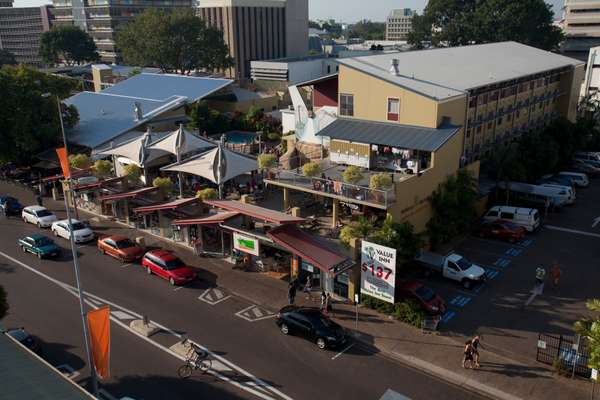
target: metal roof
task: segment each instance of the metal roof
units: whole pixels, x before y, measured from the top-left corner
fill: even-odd
[[[293,224],[303,222],[304,218],[297,217],[277,211],[254,205],[231,200],[204,200],[204,203],[232,212],[234,212],[276,224]]]
[[[229,219],[240,214],[236,212],[219,212],[221,213],[212,214],[207,216],[189,219],[176,220],[172,222],[172,225],[180,226],[195,225],[201,225],[216,224],[223,223]]]
[[[404,149],[417,150],[432,152],[436,151],[446,143],[452,136],[458,132],[460,128],[456,126],[450,126],[442,127],[437,129],[404,125],[393,123],[379,122],[345,118],[340,118],[321,130],[317,135],[329,137],[331,139],[337,139],[363,143],[390,146]]]
[[[152,192],[159,188],[153,186],[151,187],[144,187],[133,191],[122,193],[118,193],[99,197],[99,201],[117,201],[119,200],[135,198],[140,195]]]
[[[170,202],[152,205],[141,207],[135,208],[133,211],[136,213],[146,213],[163,210],[173,210],[193,204],[200,202],[196,197],[193,198],[181,198]]]
[[[25,399],[48,400],[90,400],[95,399],[77,385],[65,377],[61,373],[26,349],[17,342],[4,334],[0,334],[0,383],[2,381],[1,398],[5,400],[21,400]]]
[[[462,95],[468,90],[568,66],[583,65],[581,61],[515,42],[501,42],[495,43],[387,54],[339,59],[340,64],[363,72],[426,96],[440,100]],[[392,59],[399,59],[399,76],[390,73]]]

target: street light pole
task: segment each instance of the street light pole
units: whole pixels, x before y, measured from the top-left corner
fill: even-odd
[[[87,314],[86,307],[84,301],[84,295],[81,284],[80,274],[77,250],[74,240],[70,208],[68,203],[67,196],[64,196],[64,200],[69,228],[69,237],[73,260],[76,282],[78,293],[81,316],[82,320],[85,348],[87,354],[88,362],[90,369],[92,388],[93,393],[97,398],[98,394],[98,383],[90,345],[89,342],[89,338],[88,327],[86,318]],[[57,95],[56,97],[64,148],[67,149],[67,143],[62,114],[61,103],[59,98]],[[72,193],[72,183],[70,175],[69,177],[65,177],[67,180],[67,184],[69,192]]]

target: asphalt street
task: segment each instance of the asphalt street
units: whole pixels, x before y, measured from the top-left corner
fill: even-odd
[[[206,282],[200,281],[183,288],[175,288],[155,276],[148,276],[139,264],[124,264],[99,253],[94,243],[78,247],[84,290],[90,294],[90,305],[110,304],[113,311],[112,338],[112,376],[102,387],[115,398],[129,396],[138,399],[240,398],[287,399],[378,399],[389,389],[412,399],[478,399],[482,397],[395,362],[357,344],[335,351],[319,351],[314,344],[299,338],[282,335],[275,326],[272,313],[235,296],[230,296],[226,289],[211,290]],[[60,260],[38,260],[34,255],[22,253],[16,244],[18,238],[41,230],[14,217],[0,220],[0,283],[8,290],[11,312],[1,323],[6,326],[23,326],[42,340],[53,365],[67,364],[80,374],[75,380],[85,380],[89,374],[85,367],[80,320],[77,300],[65,285],[75,285],[72,264],[66,239],[55,239],[64,250]],[[165,349],[180,339],[183,334],[213,352],[219,370],[217,375],[198,376],[188,381],[178,380],[175,369],[182,363]],[[125,329],[130,319],[145,315],[165,329],[147,341]],[[456,365],[459,369],[461,354],[457,352]],[[202,268],[202,259],[193,267]]]

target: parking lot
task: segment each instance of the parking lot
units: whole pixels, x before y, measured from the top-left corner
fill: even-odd
[[[453,250],[486,269],[487,282],[467,291],[458,284],[438,276],[427,279],[426,284],[438,292],[446,301],[448,308],[442,319],[441,330],[447,334],[471,335],[478,333],[483,335],[485,344],[497,351],[506,353],[513,357],[536,357],[537,333],[572,334],[573,323],[587,313],[585,300],[598,296],[600,240],[600,182],[593,180],[589,188],[578,190],[576,203],[548,216],[543,222],[541,229],[515,244],[492,239],[486,239],[470,236],[455,246]],[[559,287],[554,290],[548,275],[543,293],[533,299],[529,305],[524,304],[533,297],[531,292],[535,284],[535,269],[541,265],[548,271],[555,262],[559,264],[562,274]]]

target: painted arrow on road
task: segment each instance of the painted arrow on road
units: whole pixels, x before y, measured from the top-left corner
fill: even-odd
[[[595,228],[600,222],[600,217],[596,217],[598,218],[595,218],[593,224],[592,223],[592,228]]]

